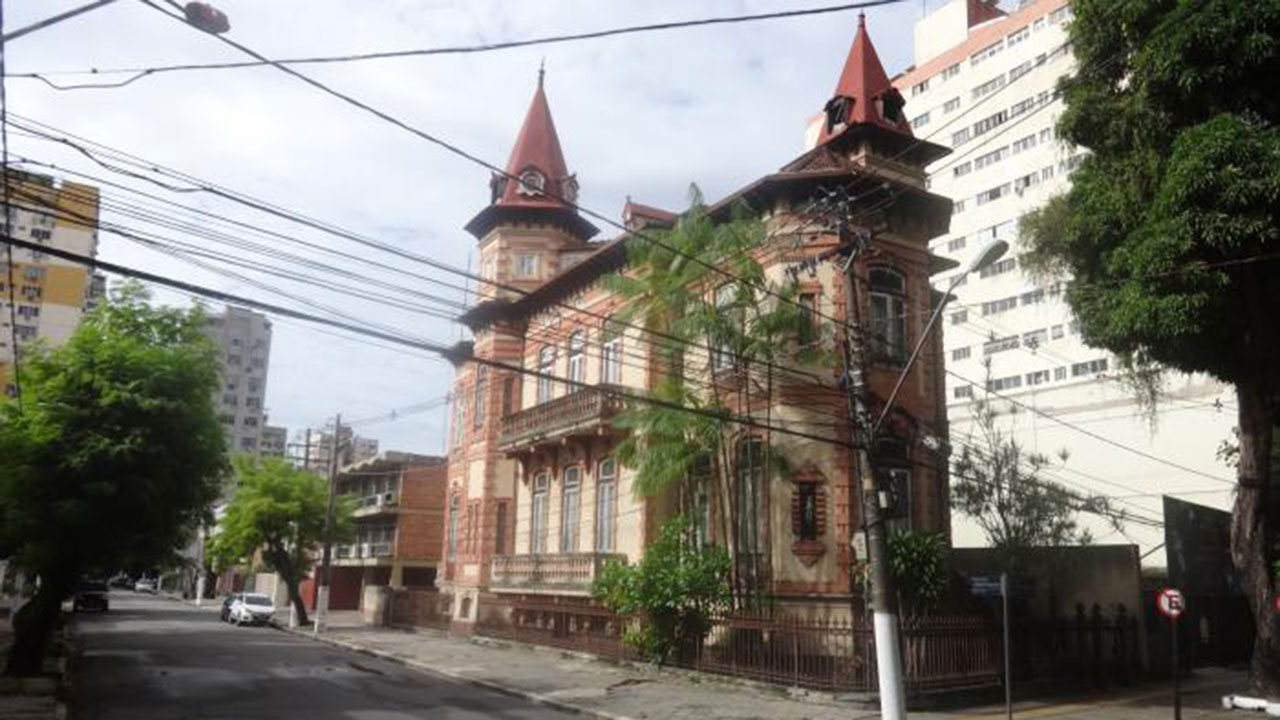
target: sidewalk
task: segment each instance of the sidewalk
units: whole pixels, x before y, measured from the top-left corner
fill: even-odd
[[[53,678],[16,678],[0,677],[0,718],[7,720],[53,720],[57,718],[65,717],[65,708],[61,707],[56,694],[57,684]],[[12,641],[12,631],[7,614],[0,621],[0,670],[9,651]]]
[[[612,720],[654,718],[701,720],[776,718],[780,720],[867,720],[878,717],[878,709],[862,702],[819,693],[793,693],[786,688],[744,683],[716,676],[608,663],[557,650],[478,638],[460,639],[429,630],[411,631],[360,626],[355,617],[331,617],[324,641],[383,657],[426,672],[467,682],[588,716]],[[1018,719],[1061,717],[1076,720],[1166,720],[1173,717],[1171,691],[1166,685],[1149,684],[1111,694],[1101,693],[1083,699],[1018,702],[1014,708]],[[1242,713],[1221,710],[1220,695],[1241,689],[1244,673],[1220,670],[1202,670],[1184,683],[1183,714],[1187,720],[1244,720]],[[1004,717],[1003,705],[952,712],[914,712],[910,715],[921,720],[998,720]]]

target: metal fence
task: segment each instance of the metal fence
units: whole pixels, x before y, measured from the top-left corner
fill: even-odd
[[[688,640],[667,662],[687,669],[813,689],[848,691],[873,691],[876,685],[874,636],[870,625],[834,618],[806,618],[770,612],[739,612],[713,619],[707,637]],[[635,648],[626,642],[627,632],[641,629],[640,617],[621,616],[587,602],[560,602],[551,599],[517,600],[482,598],[476,633],[485,636],[562,648],[617,659],[639,659]],[[918,693],[949,689],[1000,686],[1000,627],[978,616],[933,616],[905,622],[902,635],[905,678],[909,690]]]

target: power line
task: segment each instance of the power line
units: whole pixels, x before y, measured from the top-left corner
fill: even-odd
[[[25,122],[67,135],[60,137],[29,127],[23,127],[27,131],[74,149],[108,170],[146,181],[177,193],[206,192],[268,214],[406,259],[439,269],[500,290],[523,296],[528,295],[529,291],[454,267],[442,262],[383,243],[306,216],[184,174],[129,154],[71,134],[30,118],[21,118]],[[575,306],[564,301],[548,300],[549,305],[620,326],[637,330],[646,335],[687,346],[691,344],[690,340],[638,324],[618,321],[608,316]],[[122,157],[144,169],[191,184],[196,187],[182,187],[160,182],[135,172],[106,163],[70,137]],[[766,362],[762,364],[783,372],[819,382],[823,379],[812,373]],[[441,281],[415,275],[439,284]]]
[[[53,256],[89,267],[185,291],[211,299],[252,308],[261,311],[325,325],[395,343],[422,349],[452,360],[465,360],[496,369],[544,379],[611,397],[700,416],[717,421],[755,428],[848,448],[848,443],[832,438],[794,430],[727,413],[687,406],[617,388],[602,387],[473,355],[460,356],[457,350],[433,341],[394,334],[373,328],[355,325],[348,321],[332,319],[218,290],[55,248],[43,246],[7,235],[2,239],[20,248],[39,250]]]
[[[541,45],[557,44],[632,34],[822,15],[896,4],[907,0],[869,0],[862,2],[764,13],[706,18],[637,25],[587,32],[546,36],[526,39],[467,45],[280,59],[214,63],[193,63],[137,68],[113,68],[78,71],[55,71],[16,73],[9,77],[40,80],[56,90],[103,89],[123,87],[143,78],[158,74],[184,71],[250,68],[273,64],[290,65],[321,64],[335,64],[395,58],[474,54]],[[80,74],[102,75],[129,74],[134,76],[118,82],[60,85],[49,80],[47,75]]]

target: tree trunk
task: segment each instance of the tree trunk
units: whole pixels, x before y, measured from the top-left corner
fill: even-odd
[[[298,622],[299,626],[308,624],[309,621],[304,602],[301,596],[299,588],[300,583],[296,580],[286,579],[287,591],[291,602],[296,612]]]
[[[282,548],[272,549],[272,563],[277,572],[285,582],[289,599],[295,609],[299,625],[305,625],[309,622],[305,606],[299,590],[300,578],[300,567],[286,550]]]
[[[42,673],[44,657],[56,622],[61,610],[61,604],[70,589],[70,583],[42,576],[40,586],[36,593],[14,616],[14,640],[6,663],[5,674],[15,676],[34,676]]]
[[[1237,388],[1239,411],[1239,440],[1238,487],[1231,524],[1231,555],[1255,620],[1256,632],[1251,665],[1251,681],[1257,689],[1271,699],[1280,699],[1280,619],[1273,605],[1275,594],[1274,572],[1270,550],[1272,530],[1268,513],[1270,505],[1270,459],[1273,425],[1273,413],[1267,395],[1259,388],[1241,383]]]

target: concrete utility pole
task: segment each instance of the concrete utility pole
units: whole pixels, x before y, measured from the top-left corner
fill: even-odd
[[[864,331],[856,289],[856,263],[870,238],[862,231],[852,238],[845,219],[841,217],[837,221],[840,246],[848,249],[849,254],[843,265],[846,296],[846,324],[845,337],[845,383],[850,410],[850,440],[855,452],[854,477],[850,478],[850,494],[860,489],[863,526],[866,538],[870,586],[870,606],[872,611],[881,717],[885,720],[905,720],[906,714],[896,597],[896,592],[888,565],[888,551],[878,480],[869,446],[874,440],[867,405],[867,385]]]
[[[317,594],[313,634],[318,635],[323,631],[323,625],[328,608],[329,600],[332,544],[330,536],[335,522],[336,498],[336,479],[340,446],[341,422],[341,413],[336,416],[329,461],[327,506],[324,529],[320,582]]]

